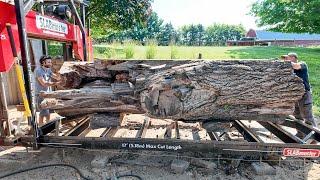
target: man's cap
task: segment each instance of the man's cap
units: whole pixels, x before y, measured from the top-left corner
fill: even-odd
[[[51,56],[50,56],[45,55],[41,56],[39,62],[41,63],[39,64],[43,64],[44,61],[48,59],[52,59]]]
[[[298,59],[298,57],[297,53],[292,52],[287,54],[289,55],[287,56],[296,57],[294,58]]]
[[[282,55],[279,57],[284,58],[288,57],[288,55]]]

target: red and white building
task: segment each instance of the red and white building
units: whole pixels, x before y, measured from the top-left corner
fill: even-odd
[[[246,36],[236,41],[230,40],[232,41],[227,41],[227,45],[230,46],[268,46],[272,45],[279,46],[315,46],[320,45],[320,34],[298,33],[290,33],[274,32],[262,30],[256,30],[250,29],[246,34]]]

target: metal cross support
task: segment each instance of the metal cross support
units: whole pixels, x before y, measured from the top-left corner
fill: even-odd
[[[86,46],[87,42],[85,28],[85,24],[84,20],[83,23],[79,15],[73,0],[69,0],[70,5],[72,13],[75,15],[75,19],[80,28],[82,35],[83,45],[84,61],[87,61],[87,50]],[[83,14],[83,18],[85,18],[84,7],[83,5],[81,11]]]
[[[27,38],[25,19],[25,12],[24,7],[23,0],[14,0],[15,4],[16,18],[17,21],[20,44],[21,54],[22,63],[25,80],[25,84],[28,100],[30,105],[31,113],[31,117],[28,118],[29,124],[33,126],[34,138],[34,148],[37,148],[37,140],[39,136],[37,122],[36,124],[35,107],[35,101],[33,87],[32,81],[32,77],[31,64],[29,56]]]

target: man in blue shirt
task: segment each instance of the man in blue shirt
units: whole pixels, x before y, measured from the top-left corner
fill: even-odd
[[[294,114],[295,118],[305,120],[306,123],[311,125],[317,128],[317,124],[313,116],[312,111],[312,100],[311,87],[309,81],[308,68],[305,62],[298,62],[298,55],[295,53],[290,53],[284,57],[286,61],[290,61],[294,70],[294,73],[303,80],[304,87],[305,89],[305,93],[301,99],[296,103],[295,108]]]
[[[51,69],[52,65],[52,58],[49,56],[42,56],[40,59],[40,64],[41,66],[36,68],[34,72],[35,74],[35,93],[37,105],[37,111],[40,112],[39,117],[39,125],[43,124],[44,120],[45,117],[47,122],[48,121],[50,120],[50,114],[49,109],[44,109],[40,108],[40,104],[44,99],[41,97],[39,97],[40,92],[48,92],[52,91],[52,87],[58,84],[59,84],[60,76],[56,74],[53,73]],[[56,80],[58,80],[58,82],[52,82],[51,80],[52,78]]]

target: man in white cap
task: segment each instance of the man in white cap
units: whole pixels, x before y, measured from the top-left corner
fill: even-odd
[[[306,123],[311,125],[317,128],[317,124],[313,116],[312,111],[312,100],[311,87],[309,81],[308,68],[305,62],[298,62],[298,56],[297,54],[292,52],[293,53],[288,53],[288,55],[280,56],[286,61],[290,61],[294,70],[294,73],[303,80],[304,87],[305,89],[305,93],[301,99],[296,103],[295,108],[294,114],[295,118],[305,120]]]

